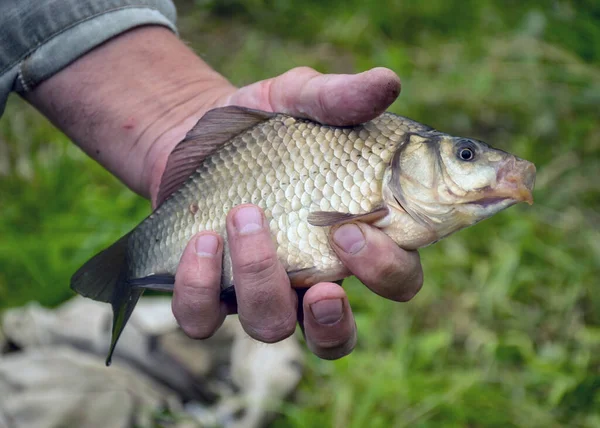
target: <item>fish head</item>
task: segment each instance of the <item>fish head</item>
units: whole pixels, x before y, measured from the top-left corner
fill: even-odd
[[[414,134],[409,136],[407,141],[395,154],[392,162],[389,186],[397,208],[405,211],[418,223],[435,233],[436,241],[458,230],[476,223],[520,202],[534,203],[532,193],[534,185],[536,169],[532,163],[473,139],[451,136],[436,132],[428,134]]]

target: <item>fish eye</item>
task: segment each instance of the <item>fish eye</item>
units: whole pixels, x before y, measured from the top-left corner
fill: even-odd
[[[474,155],[473,151],[469,148],[462,148],[461,150],[460,148],[459,155],[460,159],[465,161],[469,161],[473,159]]]
[[[475,148],[473,144],[466,142],[462,142],[464,143],[459,145],[456,153],[459,160],[466,161],[472,161],[475,157]]]

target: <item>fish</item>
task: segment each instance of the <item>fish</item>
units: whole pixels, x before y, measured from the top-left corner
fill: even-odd
[[[532,163],[473,139],[452,136],[408,118],[387,112],[368,122],[348,127],[330,126],[303,118],[233,106],[209,110],[169,155],[158,193],[156,209],[132,231],[85,263],[71,278],[71,288],[83,296],[111,304],[113,311],[112,337],[106,361],[109,365],[119,337],[141,295],[147,290],[172,291],[178,263],[188,241],[197,232],[209,230],[225,235],[226,216],[231,207],[252,202],[263,209],[277,248],[277,256],[287,271],[292,288],[305,288],[322,281],[338,281],[350,275],[329,244],[330,229],[346,223],[361,222],[381,229],[403,249],[416,250],[489,217],[519,202],[532,203],[536,169]],[[229,248],[225,240],[222,279],[222,296],[234,288]]]

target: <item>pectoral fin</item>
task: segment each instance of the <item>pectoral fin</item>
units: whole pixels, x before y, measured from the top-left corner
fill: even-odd
[[[386,217],[389,213],[389,209],[384,206],[375,209],[367,213],[355,214],[346,213],[331,211],[318,211],[309,213],[307,220],[310,225],[324,227],[338,225],[351,222],[360,222],[368,224],[373,224]]]

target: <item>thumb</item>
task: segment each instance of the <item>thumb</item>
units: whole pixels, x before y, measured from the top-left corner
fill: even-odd
[[[299,67],[273,78],[261,81],[241,88],[229,97],[227,104],[241,105],[262,110],[286,113],[291,115],[310,118],[321,123],[340,126],[353,125],[371,120],[384,112],[400,93],[401,85],[398,76],[392,71],[386,68],[375,68],[359,74],[322,74],[308,67]]]

